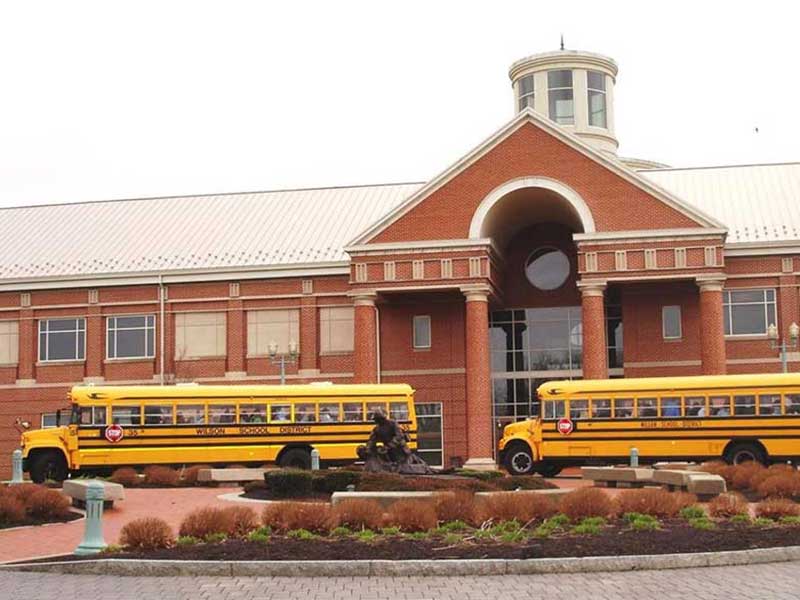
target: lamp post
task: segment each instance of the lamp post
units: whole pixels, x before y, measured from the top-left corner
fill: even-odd
[[[788,372],[788,350],[794,349],[798,347],[798,338],[800,338],[800,326],[794,322],[789,326],[788,335],[788,344],[785,336],[779,336],[778,328],[774,324],[770,324],[768,328],[768,337],[772,348],[780,350],[782,369],[784,373]]]
[[[299,355],[298,351],[297,344],[294,340],[290,340],[288,346],[288,353],[278,353],[278,345],[275,341],[271,341],[268,346],[269,359],[271,364],[280,366],[280,384],[284,386],[286,377],[285,370],[286,364],[295,364]]]

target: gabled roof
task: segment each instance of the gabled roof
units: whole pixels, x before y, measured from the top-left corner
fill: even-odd
[[[800,163],[783,163],[677,169],[660,169],[639,171],[643,177],[665,188],[725,224],[728,229],[727,244],[754,243],[770,243],[800,240]]]
[[[596,150],[577,137],[530,108],[526,108],[468,153],[425,185],[394,210],[348,244],[353,246],[366,243],[412,209],[435,191],[462,172],[524,125],[530,123],[542,129],[568,145],[669,206],[688,217],[703,227],[724,228],[723,224],[669,192],[650,180],[644,178],[617,161]]]

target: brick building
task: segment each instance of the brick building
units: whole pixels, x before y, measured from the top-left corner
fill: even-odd
[[[788,340],[791,323],[800,322],[800,164],[673,169],[647,161],[617,157],[612,95],[618,67],[610,59],[586,52],[561,51],[527,57],[510,67],[516,115],[491,136],[427,183],[130,200],[0,210],[0,475],[8,473],[9,455],[18,440],[13,421],[18,417],[51,427],[71,385],[82,383],[278,383],[280,373],[268,356],[271,343],[282,353],[297,345],[297,362],[288,366],[288,382],[408,382],[416,389],[428,461],[479,465],[491,461],[498,426],[539,411],[534,388],[545,379],[778,371],[782,360],[769,333]],[[790,369],[800,368],[800,353],[791,348],[784,357]]]

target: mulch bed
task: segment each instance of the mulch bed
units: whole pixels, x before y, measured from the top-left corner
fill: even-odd
[[[50,520],[45,520],[27,519],[21,522],[10,524],[0,524],[0,531],[6,529],[29,526],[36,526],[54,523],[64,523],[73,521],[82,518],[82,514],[76,512],[70,511],[70,513],[63,518]]]
[[[666,521],[658,531],[632,531],[620,522],[607,526],[600,535],[579,535],[563,534],[544,539],[532,539],[517,543],[483,540],[467,541],[448,546],[441,537],[418,540],[400,536],[379,538],[371,543],[348,538],[326,538],[303,540],[275,535],[266,543],[231,540],[217,544],[202,544],[148,552],[126,552],[99,556],[105,558],[165,560],[218,560],[222,561],[285,560],[331,560],[478,559],[495,558],[518,559],[662,554],[739,550],[797,545],[800,541],[800,528],[788,526],[761,528],[721,523],[716,530],[706,531],[692,528],[683,520]],[[81,557],[68,556],[58,560],[81,560]]]

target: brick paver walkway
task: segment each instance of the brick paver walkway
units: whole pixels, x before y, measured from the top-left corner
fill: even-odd
[[[550,600],[594,600],[658,598],[662,600],[734,600],[747,599],[794,600],[798,597],[797,574],[800,570],[800,563],[617,573],[488,577],[352,578],[174,578],[85,576],[0,572],[0,598],[35,598],[39,600],[74,598],[85,600],[140,600],[144,598],[208,600],[301,598],[305,600],[328,599],[371,599],[414,600],[418,599],[461,600],[496,598],[546,598]]]
[[[224,493],[237,491],[238,488],[178,488],[176,489],[126,489],[126,497],[124,501],[116,503],[114,508],[104,512],[103,524],[104,536],[107,543],[116,543],[121,529],[125,523],[142,516],[158,516],[165,519],[176,531],[184,515],[195,508],[215,504],[227,506],[231,503],[218,500],[217,496]],[[85,525],[83,520],[68,523],[47,525],[43,527],[8,530],[0,530],[0,562],[5,562],[41,556],[70,554],[76,547],[82,538]],[[0,598],[4,597],[0,590]]]

